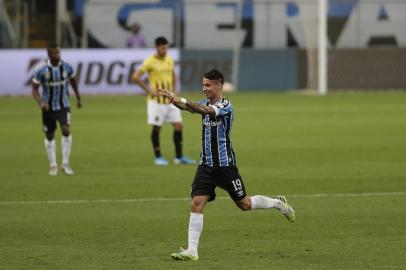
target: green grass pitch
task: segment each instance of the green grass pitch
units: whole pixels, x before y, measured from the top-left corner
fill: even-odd
[[[84,109],[73,109],[73,139],[72,166],[76,174],[73,178],[62,175],[50,178],[43,142],[39,109],[30,97],[0,97],[0,269],[256,269],[406,269],[406,94],[401,92],[375,93],[333,93],[324,97],[295,94],[274,94],[255,92],[229,95],[236,112],[232,139],[239,168],[249,194],[285,195],[296,211],[296,223],[290,224],[275,210],[244,212],[238,210],[221,189],[217,191],[218,199],[205,208],[204,227],[199,250],[200,260],[196,262],[174,262],[169,255],[181,246],[187,247],[187,229],[189,217],[189,194],[195,166],[154,167],[150,138],[150,128],[146,123],[146,104],[144,96],[84,96]],[[184,113],[184,153],[192,158],[199,159],[201,121],[198,115]],[[172,126],[165,125],[161,137],[163,155],[173,161]],[[57,132],[57,155],[60,163],[60,128]],[[188,99],[198,100],[201,94],[184,94]]]

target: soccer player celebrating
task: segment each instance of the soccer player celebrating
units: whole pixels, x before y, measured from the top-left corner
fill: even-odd
[[[156,53],[150,56],[145,60],[140,68],[133,74],[133,79],[148,95],[147,111],[148,117],[148,124],[152,125],[151,139],[155,156],[155,165],[168,165],[168,161],[161,155],[160,140],[160,130],[164,122],[172,123],[174,128],[173,139],[175,146],[176,157],[173,162],[176,164],[192,164],[196,162],[191,160],[182,154],[182,131],[183,127],[181,114],[179,109],[172,105],[166,97],[160,96],[157,90],[159,88],[171,89],[174,92],[176,88],[176,77],[174,69],[174,62],[171,56],[167,54],[168,46],[168,40],[164,37],[159,37],[155,39]],[[144,73],[148,73],[149,86],[141,79]]]
[[[32,94],[42,112],[43,131],[45,132],[45,148],[50,164],[49,175],[54,176],[58,174],[58,170],[56,158],[56,146],[54,136],[58,121],[62,131],[62,138],[61,142],[62,150],[62,162],[61,169],[68,175],[73,175],[74,173],[70,165],[70,158],[72,143],[72,136],[70,133],[71,118],[70,111],[70,102],[68,84],[70,83],[76,96],[77,104],[77,108],[81,108],[82,106],[77,83],[72,66],[61,59],[60,48],[55,45],[47,47],[48,59],[42,63],[36,68],[33,80],[32,89]],[[40,84],[42,87],[42,96],[39,92]]]
[[[283,195],[275,198],[271,198],[260,195],[251,196],[247,196],[242,178],[239,173],[236,164],[236,160],[232,145],[230,138],[234,117],[233,107],[230,101],[222,96],[222,87],[224,80],[222,73],[216,70],[212,70],[204,74],[203,81],[203,92],[207,98],[196,103],[188,101],[184,98],[176,96],[173,92],[163,89],[160,90],[161,95],[169,99],[171,103],[183,110],[201,114],[203,127],[202,132],[202,148],[199,162],[192,185],[191,197],[192,197],[188,236],[188,249],[181,248],[170,256],[176,260],[198,260],[198,245],[203,226],[203,209],[207,203],[214,200],[216,196],[215,189],[217,186],[227,191],[237,206],[244,211],[260,209],[276,208],[291,222],[295,222],[295,215],[294,211]]]

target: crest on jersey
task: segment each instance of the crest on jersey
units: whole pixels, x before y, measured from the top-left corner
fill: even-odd
[[[47,73],[46,71],[44,75],[47,80],[51,79],[50,78],[50,73],[48,70]]]
[[[229,104],[229,101],[225,99],[222,99],[224,100],[220,102],[215,105],[217,107],[220,109],[224,108],[225,107]]]
[[[66,78],[67,76],[67,71],[65,70],[63,70],[62,74],[62,78]]]

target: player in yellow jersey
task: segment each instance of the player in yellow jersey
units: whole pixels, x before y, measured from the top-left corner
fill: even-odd
[[[182,129],[183,129],[181,113],[179,109],[172,104],[167,98],[159,95],[158,89],[162,88],[167,89],[172,89],[175,94],[176,84],[176,76],[174,68],[174,62],[171,56],[167,54],[168,46],[168,40],[164,37],[159,37],[155,39],[156,53],[148,57],[143,63],[141,67],[136,70],[133,76],[133,80],[148,94],[147,109],[148,124],[153,125],[151,136],[155,158],[155,165],[168,165],[168,161],[162,156],[160,146],[160,134],[161,126],[166,122],[172,123],[174,128],[173,139],[175,146],[176,156],[174,160],[174,164],[192,164],[196,162],[183,155],[182,150]],[[147,73],[149,82],[147,85],[142,79],[143,73]]]

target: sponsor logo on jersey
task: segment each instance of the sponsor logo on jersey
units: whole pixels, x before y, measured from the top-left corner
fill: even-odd
[[[203,121],[204,126],[208,127],[212,127],[221,125],[222,123],[222,121],[220,120],[216,120],[218,121]]]

